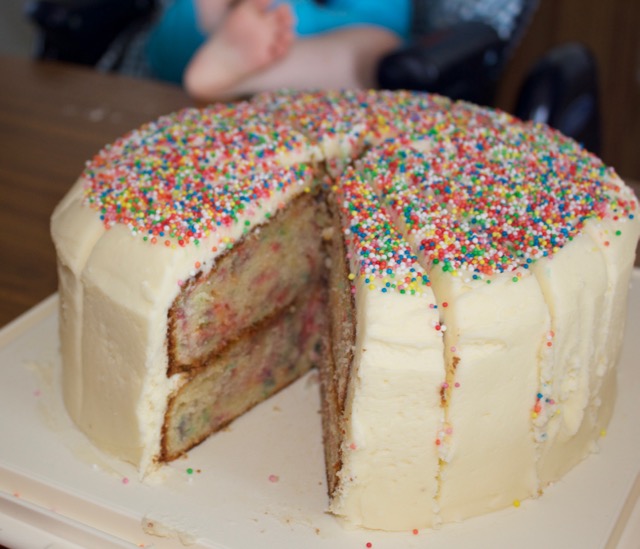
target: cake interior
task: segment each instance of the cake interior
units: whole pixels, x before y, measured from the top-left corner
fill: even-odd
[[[220,257],[213,268],[207,274],[200,272],[191,279],[175,300],[169,312],[169,375],[179,372],[186,372],[203,367],[225,347],[267,318],[285,309],[300,295],[316,284],[322,275],[321,268],[323,260],[321,249],[320,226],[322,219],[318,196],[304,193],[293,200],[267,223],[254,229]]]
[[[326,276],[322,235],[326,217],[323,196],[318,193],[304,193],[295,198],[266,224],[255,228],[233,247],[233,253],[225,253],[209,272],[196,275],[176,298],[169,312],[169,376],[178,374],[187,379],[169,401],[162,434],[161,461],[173,460],[252,407],[284,387],[317,364],[326,340]]]
[[[331,237],[328,241],[328,256],[330,260],[331,268],[328,273],[329,337],[330,344],[320,368],[322,399],[322,423],[327,481],[329,494],[333,494],[338,484],[338,473],[342,467],[341,446],[343,435],[341,428],[351,363],[353,359],[353,350],[355,342],[355,304],[349,281],[349,269],[338,208],[333,196],[329,196],[328,203]]]

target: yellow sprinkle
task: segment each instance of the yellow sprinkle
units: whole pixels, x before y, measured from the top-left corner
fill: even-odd
[[[355,275],[356,274],[350,273],[348,276],[349,280],[354,280],[356,278]]]
[[[367,287],[371,290],[375,290],[376,288],[374,284],[371,284]]]
[[[606,429],[602,429],[600,432],[600,436],[603,437],[604,437],[608,434],[607,433]]]
[[[531,417],[535,419],[536,418],[538,417],[538,413],[536,412],[532,412]]]
[[[520,500],[517,500],[517,499],[513,501],[513,506],[517,508],[518,507],[520,507]]]

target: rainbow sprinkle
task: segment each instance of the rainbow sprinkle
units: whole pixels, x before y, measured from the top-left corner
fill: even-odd
[[[531,263],[543,257],[550,257],[577,235],[589,217],[604,218],[613,210],[631,218],[635,203],[626,202],[613,193],[618,188],[609,182],[613,173],[576,143],[545,127],[524,124],[503,113],[495,113],[459,102],[447,112],[439,111],[435,117],[425,150],[401,140],[392,141],[372,150],[361,162],[361,172],[375,190],[393,222],[419,251],[422,264],[454,273],[463,268],[478,279],[498,273],[514,272],[513,282],[517,282]]]

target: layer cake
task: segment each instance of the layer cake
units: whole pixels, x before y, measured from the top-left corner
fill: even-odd
[[[52,230],[59,260],[64,399],[73,421],[100,447],[138,466],[142,475],[186,451],[314,366],[319,367],[330,511],[357,525],[386,530],[424,528],[496,510],[536,495],[593,451],[610,417],[615,397],[615,366],[622,341],[628,285],[640,228],[637,200],[612,169],[571,140],[542,125],[521,122],[507,114],[431,95],[400,92],[282,92],[258,95],[249,102],[180,111],[134,131],[99,152],[53,215]]]

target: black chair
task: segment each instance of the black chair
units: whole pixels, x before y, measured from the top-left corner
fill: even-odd
[[[34,56],[41,59],[53,59],[73,63],[92,66],[102,62],[101,69],[109,71],[118,69],[127,43],[127,37],[133,37],[139,28],[152,18],[156,8],[156,0],[31,0],[25,4],[26,17],[33,22],[37,30]],[[123,44],[118,53],[105,60],[104,56],[117,39]]]
[[[394,52],[382,59],[378,67],[377,76],[378,83],[381,88],[394,90],[401,89],[433,92],[456,99],[463,99],[485,105],[492,104],[496,88],[502,68],[506,44],[492,27],[482,22],[463,22],[454,26],[436,31],[422,37],[410,46]]]
[[[558,47],[546,54],[530,71],[521,88],[515,108],[514,114],[522,119],[543,122],[580,142],[593,153],[599,154],[601,149],[601,121],[599,101],[597,65],[594,57],[583,44],[570,43]]]

